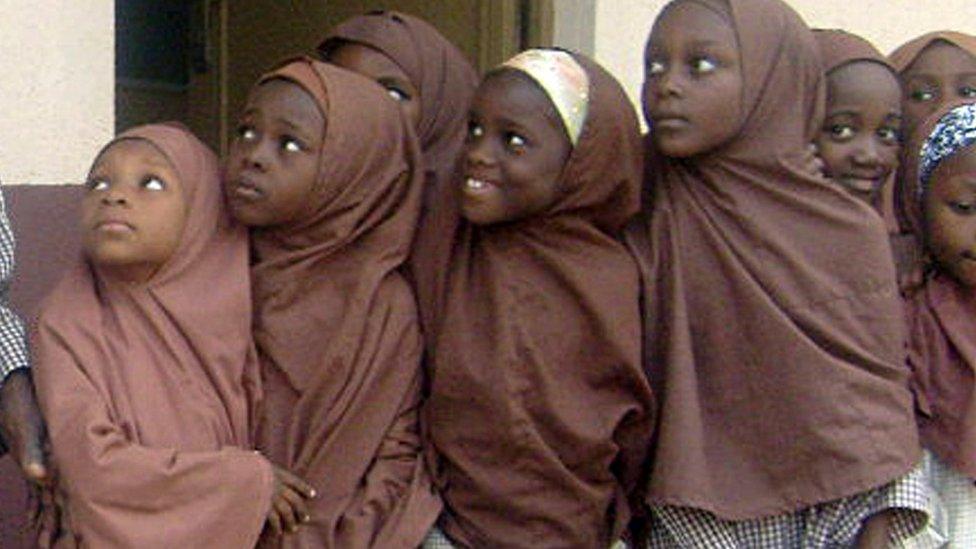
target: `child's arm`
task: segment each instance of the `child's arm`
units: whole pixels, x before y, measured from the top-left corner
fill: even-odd
[[[8,307],[9,289],[14,270],[15,241],[6,211],[2,193],[0,193],[0,381],[0,433],[7,448],[13,455],[28,480],[39,483],[45,482],[48,478],[44,446],[44,425],[35,399],[32,381],[30,376],[26,335],[23,321]]]
[[[270,463],[256,452],[234,447],[211,451],[187,452],[164,448],[150,448],[133,443],[122,426],[115,422],[107,399],[54,333],[41,324],[35,349],[37,360],[34,372],[40,404],[48,422],[60,489],[67,493],[70,529],[91,547],[251,547],[256,543],[269,513],[274,487],[274,477]]]

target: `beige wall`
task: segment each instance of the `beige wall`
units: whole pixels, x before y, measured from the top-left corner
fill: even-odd
[[[860,34],[872,41],[885,53],[911,38],[929,31],[948,28],[976,34],[976,0],[787,0],[812,27],[841,28]],[[642,58],[644,42],[655,17],[667,0],[596,0],[595,21],[595,39],[592,53],[623,82],[633,98],[637,97],[642,77]],[[556,9],[560,11],[561,2],[574,3],[578,0],[556,0]],[[557,38],[561,20],[557,17]]]
[[[4,25],[0,37],[0,177],[3,183],[61,183],[81,181],[95,152],[113,133],[114,45],[114,4],[112,0],[3,0],[0,5]]]

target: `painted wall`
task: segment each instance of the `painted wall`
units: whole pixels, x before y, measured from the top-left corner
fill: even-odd
[[[950,29],[976,34],[976,0],[787,0],[812,27],[829,28],[842,28],[861,35],[875,43],[886,54],[900,44],[916,36],[933,30]],[[620,79],[635,100],[643,77],[643,47],[654,19],[667,0],[596,0],[594,48],[591,53]],[[574,3],[577,0],[557,0],[556,9],[561,10],[561,2]],[[557,17],[557,39],[560,35],[558,27],[561,20]]]
[[[94,154],[113,134],[114,46],[114,2],[110,0],[3,0],[0,4],[4,25],[0,40],[0,179],[4,184],[81,182]]]

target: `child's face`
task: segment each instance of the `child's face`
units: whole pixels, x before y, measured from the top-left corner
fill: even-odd
[[[669,8],[654,24],[645,54],[645,78],[643,88],[644,113],[656,144],[666,156],[683,158],[707,152],[728,141],[739,132],[742,90],[743,86],[737,41],[733,28],[720,14],[695,2],[682,2]]]
[[[88,189],[82,201],[81,216],[84,251],[93,263],[112,276],[134,282],[145,282],[172,256],[179,244],[187,217],[187,208],[182,183],[175,170],[163,153],[147,141],[139,139],[124,139],[112,145],[99,156],[92,167],[87,182]]]
[[[397,101],[409,121],[415,126],[420,123],[421,109],[419,93],[405,72],[387,56],[374,48],[354,43],[346,43],[329,53],[328,62],[367,77],[377,82]]]
[[[527,76],[511,70],[504,70],[486,78],[476,92],[469,118],[469,132],[464,148],[464,179],[461,190],[461,207],[463,216],[473,223],[481,225],[518,220],[540,213],[554,204],[559,195],[558,180],[572,147],[561,120],[546,93]]]
[[[924,49],[901,76],[903,92],[903,105],[907,130],[911,131],[929,115],[951,101],[963,98],[976,98],[976,58],[957,46],[944,41],[936,41]]]
[[[958,152],[941,163],[932,174],[924,205],[927,248],[939,268],[967,287],[976,288],[976,146],[971,146]]]
[[[828,78],[828,92],[827,111],[823,127],[817,138],[818,149],[826,167],[827,174],[856,196],[871,203],[875,199],[880,187],[896,166],[900,144],[901,118],[901,92],[897,79],[891,71],[875,62],[852,62],[831,72]]]
[[[296,219],[306,206],[316,182],[320,152],[325,135],[325,118],[314,99],[298,85],[288,81],[275,79],[259,85],[251,94],[228,154],[224,187],[229,207],[234,217],[247,226],[259,227],[280,225]]]

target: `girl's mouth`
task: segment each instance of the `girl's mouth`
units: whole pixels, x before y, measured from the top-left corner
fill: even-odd
[[[260,187],[252,182],[244,178],[240,178],[234,185],[233,190],[234,195],[242,199],[249,201],[253,201],[262,198],[264,194]]]
[[[476,178],[469,177],[465,179],[463,186],[463,191],[468,194],[480,194],[491,190],[497,187],[495,183]]]

